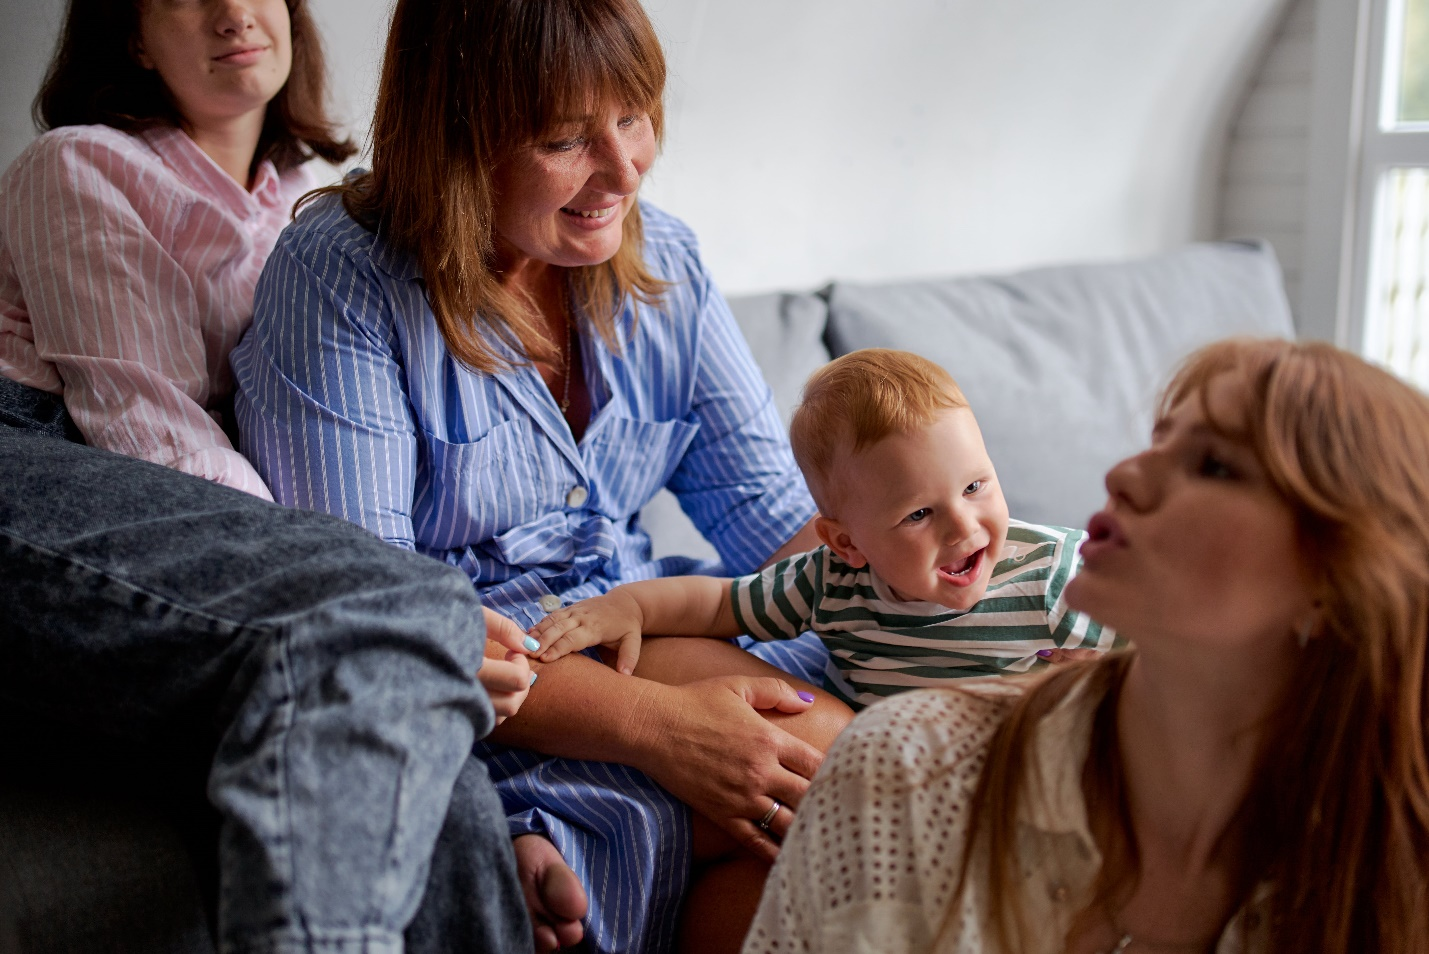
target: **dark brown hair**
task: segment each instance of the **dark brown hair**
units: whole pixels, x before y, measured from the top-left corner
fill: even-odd
[[[394,12],[377,96],[371,172],[325,191],[339,193],[349,214],[417,261],[436,322],[451,352],[467,366],[490,373],[504,366],[490,338],[502,339],[530,360],[559,360],[559,353],[533,303],[502,287],[493,268],[495,256],[493,172],[515,148],[536,140],[563,119],[586,113],[592,103],[617,103],[647,112],[658,140],[663,132],[664,57],[652,26],[636,0],[399,0]],[[615,316],[629,296],[653,304],[666,287],[644,265],[642,224],[637,204],[624,218],[621,247],[608,263],[567,270],[575,305],[613,347]]]
[[[1242,899],[1260,881],[1273,884],[1271,934],[1273,951],[1399,954],[1423,951],[1429,935],[1429,583],[1429,397],[1357,357],[1323,343],[1235,340],[1209,346],[1191,357],[1163,395],[1161,416],[1185,400],[1199,401],[1211,425],[1251,447],[1272,484],[1295,513],[1301,544],[1317,574],[1323,624],[1299,655],[1293,693],[1269,723],[1258,765],[1235,825]],[[1113,712],[1128,658],[1120,654],[1098,662],[1066,664],[1022,698],[996,734],[971,807],[980,864],[988,864],[990,926],[1012,951],[1025,927],[1018,907],[1014,809],[1025,788],[1022,766],[1038,721],[1085,676],[1108,697],[1096,719],[1084,781],[1089,803],[1109,807],[1112,849],[1136,877],[1137,850],[1126,807]],[[1212,381],[1225,373],[1247,383],[1246,430],[1234,431],[1210,417],[1206,394]],[[965,883],[972,852],[963,859]]]
[[[158,73],[140,66],[133,52],[139,33],[139,0],[70,0],[56,51],[32,108],[33,121],[41,131],[65,126],[103,124],[131,133],[159,126],[184,127],[185,122]],[[336,164],[355,154],[356,147],[327,115],[325,62],[316,26],[304,0],[286,0],[291,24],[292,63],[288,80],[269,104],[253,165],[269,159],[282,172],[317,156]]]

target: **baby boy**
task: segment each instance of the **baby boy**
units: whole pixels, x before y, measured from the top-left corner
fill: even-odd
[[[792,639],[812,629],[832,652],[826,686],[855,709],[902,690],[946,684],[950,679],[1027,671],[1060,648],[1111,649],[1115,634],[1067,607],[1061,593],[1076,570],[1083,532],[1012,521],[975,418],[959,387],[941,367],[912,353],[869,348],[840,357],[811,376],[790,427],[793,451],[820,512],[814,525],[823,546],[742,578],[674,577],[627,584],[549,615],[533,629],[544,662],[592,645],[618,646],[617,668],[633,672],[642,634]]]

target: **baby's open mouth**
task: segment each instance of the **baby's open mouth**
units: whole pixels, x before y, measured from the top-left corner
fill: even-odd
[[[969,585],[976,577],[987,548],[981,548],[959,561],[939,567],[938,572],[940,577],[957,585]]]

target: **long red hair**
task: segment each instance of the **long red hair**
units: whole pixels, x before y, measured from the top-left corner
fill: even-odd
[[[1161,414],[1188,399],[1206,405],[1208,384],[1228,373],[1249,384],[1248,431],[1232,435],[1250,445],[1275,488],[1294,511],[1302,544],[1319,576],[1323,624],[1300,654],[1291,695],[1268,726],[1258,769],[1237,820],[1238,880],[1244,901],[1257,883],[1270,882],[1273,950],[1283,952],[1410,954],[1429,948],[1429,661],[1429,398],[1380,369],[1328,344],[1240,339],[1211,345],[1189,358],[1163,395]],[[1129,658],[1118,656],[1060,668],[1021,698],[996,735],[971,806],[976,847],[963,860],[963,885],[973,864],[987,865],[990,929],[1013,951],[1027,929],[1018,901],[1013,807],[1024,792],[1022,767],[1039,720],[1084,677],[1107,694],[1093,725],[1091,752],[1083,776],[1089,803],[1110,807],[1110,847],[1136,874],[1137,856],[1117,753],[1115,701]],[[1101,898],[1116,887],[1103,881]]]

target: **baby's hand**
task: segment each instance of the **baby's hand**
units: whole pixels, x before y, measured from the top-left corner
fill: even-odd
[[[542,662],[551,662],[569,653],[597,645],[618,646],[616,669],[623,674],[632,674],[639,656],[643,616],[638,603],[618,587],[607,594],[581,601],[567,608],[553,612],[532,628],[531,633],[539,642],[541,648],[535,653]]]
[[[527,696],[534,679],[526,653],[535,650],[535,643],[511,620],[489,609],[483,608],[487,637],[483,663],[477,673],[478,680],[488,693],[497,717],[497,725],[517,712]]]

